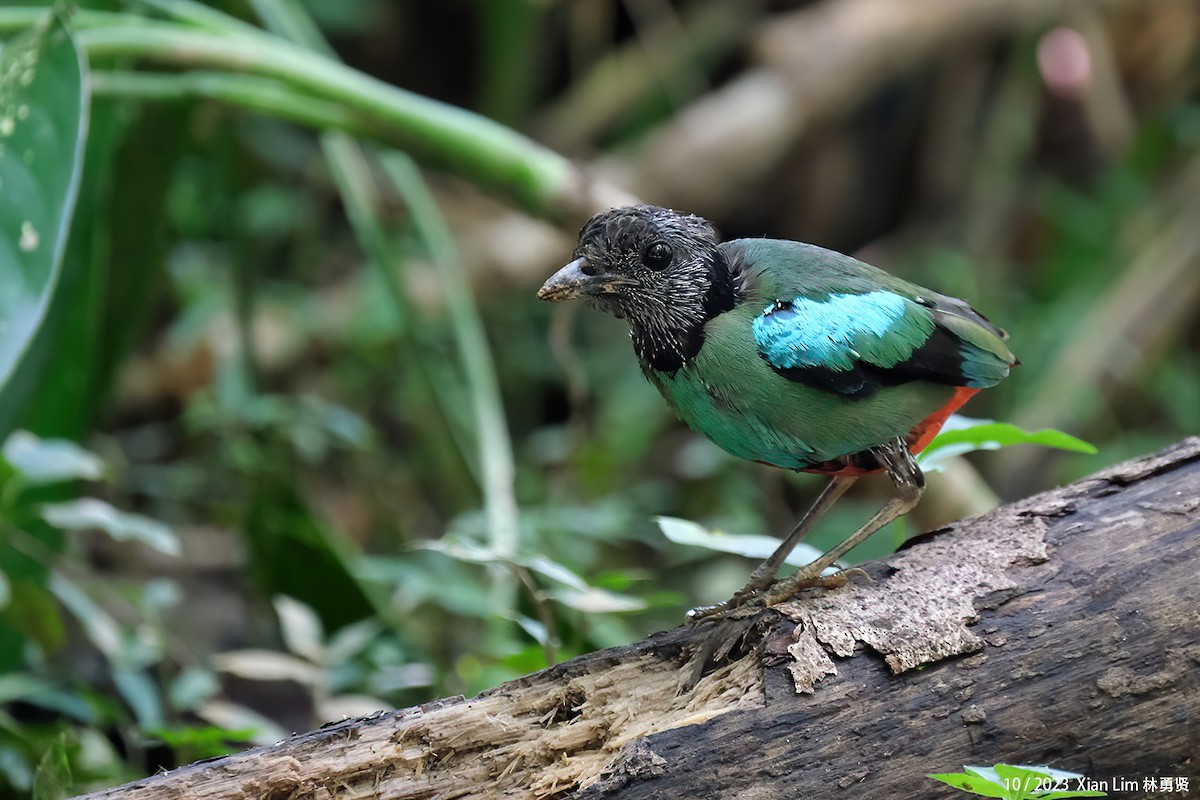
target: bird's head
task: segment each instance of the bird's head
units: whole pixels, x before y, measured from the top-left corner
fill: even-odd
[[[551,302],[581,297],[612,315],[629,320],[635,327],[661,328],[679,325],[704,312],[719,258],[717,232],[706,219],[651,205],[636,205],[605,211],[594,216],[582,227],[572,261],[550,277],[540,289],[537,297]]]

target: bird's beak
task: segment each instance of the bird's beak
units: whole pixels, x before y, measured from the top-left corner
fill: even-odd
[[[583,271],[585,258],[577,258],[560,269],[549,278],[538,291],[537,298],[554,302],[578,298],[583,295],[595,295],[615,292],[617,286],[627,282],[619,277],[605,274],[589,275]]]

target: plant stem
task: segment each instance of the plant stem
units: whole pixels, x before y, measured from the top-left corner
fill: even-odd
[[[565,158],[511,130],[472,113],[395,87],[331,60],[270,37],[235,33],[215,34],[149,21],[138,24],[89,28],[80,32],[81,43],[92,59],[109,56],[142,58],[190,67],[201,66],[274,78],[321,97],[344,105],[391,132],[387,140],[429,163],[459,173],[486,187],[508,194],[530,210],[553,216],[557,200],[570,189],[576,170]]]
[[[76,9],[70,17],[70,23],[77,30],[99,27],[123,25],[135,26],[145,22],[144,18],[134,14]],[[53,13],[49,7],[24,7],[0,8],[0,35],[18,33],[39,23],[49,14]]]
[[[194,4],[153,2],[159,10],[179,9],[189,23],[203,24],[203,29],[126,14],[81,11],[75,18],[81,44],[91,59],[107,57],[140,58],[187,67],[202,67],[274,78],[350,109],[373,134],[429,164],[457,173],[480,185],[510,197],[534,213],[549,217],[563,217],[579,210],[562,207],[579,184],[577,169],[563,156],[506,127],[474,113],[395,87],[344,65],[229,18],[228,27],[214,32],[225,15],[209,10],[202,14],[191,9]],[[23,7],[0,10],[0,34],[25,29],[46,16],[46,8]]]
[[[171,19],[197,28],[218,33],[237,33],[262,34],[262,30],[230,14],[192,0],[125,0],[128,4],[159,12]]]
[[[374,129],[361,117],[335,103],[295,92],[285,84],[269,79],[215,72],[165,73],[143,73],[97,70],[91,74],[93,94],[149,100],[184,100],[190,98],[210,99],[241,107],[254,112],[323,130],[338,130],[366,136],[381,137],[383,132]]]

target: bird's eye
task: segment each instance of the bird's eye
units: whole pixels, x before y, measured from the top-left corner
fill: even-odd
[[[673,256],[671,248],[663,242],[655,242],[648,246],[643,253],[642,260],[646,267],[656,271],[664,270],[671,263]]]

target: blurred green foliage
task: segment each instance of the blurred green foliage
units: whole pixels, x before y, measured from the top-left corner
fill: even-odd
[[[422,173],[386,145],[308,129],[183,89],[180,67],[134,71],[136,60],[108,53],[90,61],[98,76],[83,160],[70,157],[80,74],[63,34],[41,52],[36,81],[0,90],[0,126],[11,104],[62,133],[7,141],[0,163],[0,237],[25,280],[0,275],[0,424],[6,437],[0,469],[0,792],[57,796],[277,738],[331,719],[487,687],[569,657],[679,623],[684,608],[728,596],[745,578],[763,535],[784,532],[817,483],[739,462],[682,429],[641,376],[620,322],[535,301],[542,272],[505,273],[493,251],[513,244],[478,237],[495,209],[459,181]],[[1055,143],[1066,109],[1040,87],[1031,38],[1020,37],[1001,53],[982,47],[970,63],[988,79],[950,98],[982,120],[951,202],[936,197],[938,116],[930,73],[884,79],[858,111],[796,148],[790,162],[719,226],[728,234],[808,238],[846,249],[877,243],[867,257],[915,281],[969,298],[1011,330],[1023,367],[970,408],[1030,428],[1059,427],[1100,445],[1098,454],[1052,457],[1029,446],[978,459],[977,495],[1015,497],[1200,431],[1195,218],[1200,115],[1194,70],[1168,75],[1155,94],[1129,75],[1133,126],[1123,147],[1083,155]],[[241,19],[321,53],[326,35],[349,65],[561,143],[571,156],[616,154],[744,67],[739,43],[750,23],[702,3],[678,3],[680,19],[647,19],[638,3],[390,3],[383,0],[266,0],[190,3],[89,0],[83,9],[151,15],[165,25],[234,37]],[[602,66],[637,56],[652,41],[659,81],[625,82],[615,103]],[[879,504],[868,488],[831,512],[812,544],[826,547]],[[153,99],[114,92],[111,75],[147,73],[168,81]],[[831,212],[797,202],[792,186],[809,181],[830,197],[859,197]],[[901,526],[856,551],[858,560],[889,553],[906,535]],[[812,164],[824,158],[858,159],[834,184]],[[1016,442],[1014,430],[995,426],[973,448]],[[744,13],[783,13],[803,4],[763,3]],[[6,65],[20,56],[19,42],[2,29]],[[16,191],[21,180],[40,186],[43,205]],[[73,169],[80,186],[73,216],[65,199]],[[50,148],[25,167],[15,155],[26,148]],[[691,39],[672,33],[680,24],[705,26]],[[890,120],[888,144],[877,140],[878,119]],[[509,520],[517,539],[496,534]]]

